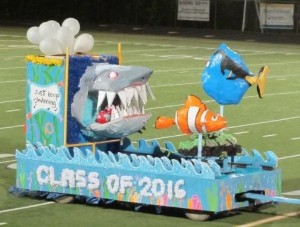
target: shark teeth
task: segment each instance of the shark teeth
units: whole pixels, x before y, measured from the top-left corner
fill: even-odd
[[[114,100],[116,96],[116,93],[115,92],[111,92],[110,91],[106,92],[107,95],[108,107],[111,107]]]
[[[106,96],[106,92],[102,91],[100,91],[99,90],[98,95],[97,110],[99,110],[101,105],[103,102]]]
[[[145,114],[145,110],[144,106],[147,102],[147,92],[154,100],[155,98],[150,87],[147,83],[142,85],[133,87],[128,87],[118,92],[106,91],[98,91],[97,110],[98,112],[102,110],[107,107],[111,109],[111,121],[115,120],[119,118],[128,116],[132,115],[136,115]]]

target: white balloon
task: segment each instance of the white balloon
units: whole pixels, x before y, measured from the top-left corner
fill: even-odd
[[[27,31],[26,38],[27,36],[28,41],[34,44],[39,44],[39,43],[41,39],[39,32],[39,28],[36,26],[32,26],[34,27],[30,27]]]
[[[50,37],[44,39],[40,42],[39,47],[41,52],[46,55],[52,55],[63,54],[63,51],[58,40],[54,38]]]
[[[49,23],[54,31],[57,31],[60,27],[60,25],[57,21],[53,20],[50,20],[46,23]]]
[[[42,39],[49,37],[54,37],[56,32],[56,31],[53,26],[51,21],[50,23],[48,20],[48,22],[44,22],[40,24],[39,29],[39,33]]]
[[[93,48],[94,44],[94,40],[93,36],[87,33],[84,33],[77,37],[75,43],[74,48],[75,52],[81,52],[85,53],[89,51]]]
[[[65,53],[66,51],[67,46],[69,50],[69,53],[74,53],[74,47],[75,39],[72,32],[70,28],[65,26],[63,26],[59,28],[56,33],[56,38],[60,43],[62,49],[63,49]]]
[[[62,24],[62,26],[65,26],[70,28],[74,36],[80,31],[80,25],[78,21],[79,20],[77,20],[74,18],[68,18],[64,20]]]

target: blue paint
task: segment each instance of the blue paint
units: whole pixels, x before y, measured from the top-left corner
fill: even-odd
[[[238,66],[247,72],[249,76],[253,76],[247,67],[242,58],[239,54],[230,49],[227,45],[223,43],[217,49],[210,57],[210,59],[202,74],[202,83],[204,91],[212,98],[218,103],[222,105],[239,104],[243,96],[248,89],[249,85],[245,79],[236,77],[234,73],[227,69],[222,70],[222,63],[225,55],[229,58]]]
[[[28,144],[25,150],[16,152],[17,164],[17,187],[22,189],[33,190],[55,193],[61,193],[123,201],[135,203],[174,207],[196,210],[219,212],[249,206],[248,202],[235,201],[235,194],[253,190],[264,191],[266,195],[271,196],[279,195],[281,191],[281,174],[278,169],[264,170],[258,166],[271,163],[257,156],[256,151],[253,157],[246,152],[244,159],[236,157],[236,161],[245,164],[245,168],[234,168],[232,173],[222,173],[222,167],[212,159],[206,161],[195,159],[189,160],[183,159],[179,161],[165,156],[157,157],[150,155],[143,155],[105,152],[98,150],[94,154],[89,150],[83,151],[77,148],[73,149],[72,155],[66,147],[45,146]],[[142,139],[136,149],[136,153],[143,153],[138,149],[148,147],[149,153],[154,151],[158,142],[154,141],[150,144]]]

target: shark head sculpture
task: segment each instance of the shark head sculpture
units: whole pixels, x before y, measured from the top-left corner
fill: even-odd
[[[71,108],[71,114],[79,124],[83,134],[95,140],[109,138],[121,138],[142,130],[152,114],[146,114],[144,107],[147,102],[147,93],[154,99],[153,94],[147,82],[153,71],[149,68],[137,66],[125,66],[105,64],[95,64],[87,68],[79,83],[79,91],[75,94]]]

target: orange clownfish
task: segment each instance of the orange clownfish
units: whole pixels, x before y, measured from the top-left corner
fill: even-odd
[[[227,121],[221,115],[213,113],[212,111],[208,110],[205,104],[197,97],[193,95],[187,96],[187,98],[184,106],[178,110],[177,110],[175,115],[175,119],[162,116],[157,118],[155,124],[155,128],[159,129],[171,127],[172,125],[176,124],[180,132],[185,134],[200,133],[212,132],[220,130],[226,127]]]

